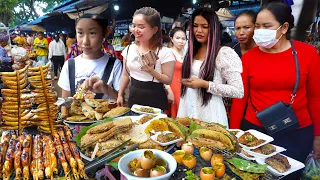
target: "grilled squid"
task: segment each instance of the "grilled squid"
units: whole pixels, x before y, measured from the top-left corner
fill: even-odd
[[[12,175],[13,169],[13,163],[15,147],[17,142],[16,135],[12,135],[12,136],[9,142],[9,146],[7,152],[6,151],[6,156],[2,172],[3,174],[3,179],[5,180],[9,180],[11,175]]]
[[[29,166],[31,162],[31,152],[32,136],[30,135],[26,135],[26,137],[23,141],[22,147],[23,147],[21,158],[21,162],[23,170],[23,179],[25,180],[29,180],[30,178],[30,171]]]

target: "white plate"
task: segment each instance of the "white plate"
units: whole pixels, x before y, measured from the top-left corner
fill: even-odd
[[[141,114],[156,115],[161,114],[161,109],[157,108],[155,108],[147,106],[143,106],[135,104],[135,105],[132,106],[131,111],[132,111],[136,113]],[[155,113],[149,113],[140,111],[138,110],[142,107],[148,108],[152,108],[153,109]]]
[[[240,132],[235,136],[238,138],[242,136],[245,132],[248,132],[255,136],[256,138],[265,140],[265,142],[257,146],[249,147],[240,143],[239,141],[239,144],[240,146],[246,149],[255,149],[271,142],[274,140],[272,137],[258,131],[250,129],[250,130],[245,131],[241,132]]]
[[[241,153],[237,153],[239,156],[247,160],[254,161],[252,160],[256,160],[256,158],[254,157],[251,158],[246,156],[247,155],[245,155]]]
[[[114,120],[122,119],[127,118],[131,118],[132,122],[135,123],[139,124],[138,121],[143,117],[148,115],[144,114],[143,115],[137,116],[123,116],[115,118]],[[148,121],[148,122],[158,119],[162,118],[166,118],[168,116],[165,114],[161,114],[159,115],[155,115],[157,116],[153,115],[154,116],[156,116],[152,119]]]
[[[285,151],[286,151],[286,149],[282,147],[274,145],[272,146],[276,147],[276,151],[268,155],[266,155],[258,153],[252,151],[247,149],[242,149],[252,156],[257,157],[255,158],[265,159],[272,156],[277,154],[278,153]]]
[[[152,116],[156,116],[150,120],[148,121],[152,121],[158,119],[165,118],[168,116],[165,114],[161,114],[157,115],[150,115]],[[147,116],[147,114],[145,114],[138,116],[140,118],[136,118],[136,120],[132,122],[139,124],[141,123],[138,123],[139,120],[145,116]]]
[[[131,119],[133,123],[137,121],[142,117],[140,116],[120,116],[122,117],[118,117],[113,120],[116,120],[128,118],[132,118]]]
[[[162,146],[166,146],[169,145],[174,144],[183,140],[183,138],[181,138],[171,141],[164,143],[158,141],[157,139],[158,135],[162,134],[160,133],[164,134],[168,134],[173,132],[167,131],[163,131],[165,132],[158,132],[154,135],[150,137],[152,140],[156,142]]]
[[[290,165],[291,165],[291,168],[285,172],[283,173],[281,173],[270,166],[268,165],[267,167],[273,174],[278,175],[285,176],[290,174],[294,172],[304,168],[305,166],[304,164],[296,160],[282,154],[280,154],[286,157],[287,157],[288,160]],[[261,159],[257,158],[256,161],[259,164],[266,164],[265,161],[265,159]]]

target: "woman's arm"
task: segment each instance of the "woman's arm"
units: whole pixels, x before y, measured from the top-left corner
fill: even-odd
[[[123,60],[123,68],[121,78],[120,85],[118,93],[118,97],[121,97],[119,96],[123,97],[125,89],[126,89],[129,83],[129,75],[127,71],[126,62],[128,60],[124,59]]]
[[[71,96],[71,95],[70,91],[69,91],[62,89],[62,98],[66,99],[67,98]]]
[[[223,79],[226,80],[227,84],[220,84],[213,82],[209,82],[208,87],[209,85],[207,92],[216,95],[224,97],[241,98],[243,97],[244,93],[243,83],[241,78],[242,66],[241,61],[239,57],[234,50],[230,49],[232,48],[222,47],[224,48],[221,48],[218,56],[216,62],[217,69],[219,70]]]
[[[160,82],[164,84],[169,85],[171,84],[174,71],[175,61],[171,61],[161,64],[162,73],[156,72],[153,67],[147,66],[150,68],[145,70],[146,71]],[[142,70],[144,70],[143,67]]]

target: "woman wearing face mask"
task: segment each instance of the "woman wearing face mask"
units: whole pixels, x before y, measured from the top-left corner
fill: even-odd
[[[256,12],[255,12],[251,10],[245,10],[240,13],[235,20],[235,25],[234,23],[235,29],[235,35],[238,42],[233,48],[237,53],[240,57],[250,50],[251,49],[256,46],[256,45],[253,39],[256,17]]]
[[[186,42],[186,34],[182,28],[177,27],[170,31],[170,36],[173,46],[171,49],[175,57],[176,61],[172,83],[170,86],[168,85],[165,86],[168,93],[168,97],[170,109],[168,113],[171,117],[176,117],[177,115],[178,110],[179,106],[181,89],[181,83],[178,81],[181,79],[182,75],[182,66],[184,55],[183,49]]]
[[[220,47],[220,26],[218,17],[212,9],[206,8],[200,8],[193,12],[190,24],[189,45],[187,54],[183,62],[182,71],[182,77],[181,81],[182,85],[182,91],[178,114],[178,117],[185,117],[198,118],[206,122],[214,122],[219,123],[225,126],[228,126],[228,122],[224,105],[221,97],[226,97],[241,98],[243,95],[243,86],[240,73],[242,72],[241,60],[234,50],[228,47]]]
[[[136,42],[136,44],[132,44],[128,46],[123,50],[122,55],[124,59],[124,65],[117,102],[122,107],[124,103],[123,97],[124,93],[130,79],[131,83],[128,103],[129,107],[136,104],[154,107],[164,110],[168,110],[168,99],[164,88],[164,84],[171,85],[174,69],[175,59],[170,49],[162,46],[161,39],[161,29],[160,14],[155,9],[148,7],[140,8],[134,13],[132,27]],[[142,61],[142,55],[150,51],[153,51],[158,57],[154,64],[148,64]]]
[[[243,71],[242,75],[245,92],[243,99],[233,99],[230,126],[232,128],[240,128],[244,130],[253,129],[266,133],[266,131],[257,117],[254,108],[259,112],[272,105],[280,101],[289,104],[291,103],[291,96],[296,79],[296,67],[292,47],[288,39],[290,34],[290,30],[293,26],[293,18],[290,7],[283,3],[270,3],[265,6],[259,11],[255,25],[254,40],[259,47],[254,48],[242,57],[243,67]],[[313,146],[314,158],[320,158],[320,114],[319,110],[320,106],[320,84],[318,83],[320,76],[320,60],[315,48],[307,44],[296,41],[292,41],[297,53],[300,70],[300,80],[297,92],[292,107],[301,126],[297,129],[273,135],[274,139],[273,144],[281,146],[288,150],[282,153],[303,163]],[[301,171],[286,178],[289,179],[299,179]],[[245,113],[245,106],[248,105]]]

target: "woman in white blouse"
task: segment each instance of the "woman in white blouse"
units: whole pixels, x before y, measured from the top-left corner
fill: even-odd
[[[165,89],[164,88],[164,84],[171,84],[174,70],[175,59],[170,49],[162,46],[161,39],[162,38],[161,29],[160,14],[155,9],[148,7],[140,8],[134,13],[132,29],[135,37],[136,43],[128,46],[123,50],[122,55],[124,58],[124,67],[121,79],[117,102],[122,107],[124,103],[123,97],[124,93],[130,79],[131,81],[128,104],[129,107],[136,104],[154,107],[164,110],[168,110],[168,101]],[[142,63],[142,55],[149,51],[154,51],[159,58],[154,65]]]
[[[241,78],[242,66],[240,58],[234,50],[228,47],[220,47],[220,27],[219,20],[214,11],[208,8],[201,8],[194,11],[192,15],[192,19],[190,23],[189,45],[187,54],[183,63],[182,72],[182,77],[181,81],[182,85],[182,91],[179,109],[178,113],[178,117],[186,117],[197,118],[206,122],[215,122],[228,127],[228,122],[226,113],[222,98],[223,97],[242,98],[244,92],[242,80]]]

